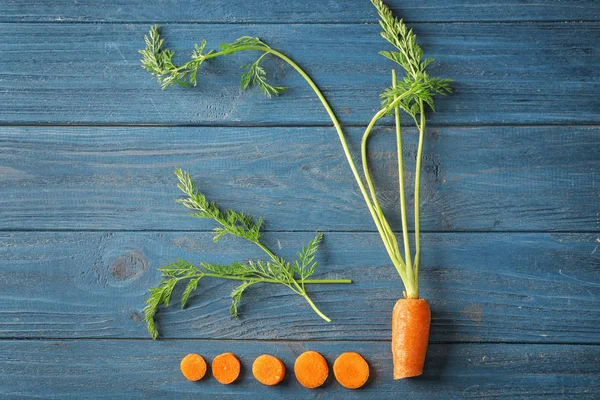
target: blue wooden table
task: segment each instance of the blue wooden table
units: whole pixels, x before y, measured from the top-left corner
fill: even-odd
[[[248,56],[206,64],[199,88],[162,91],[140,66],[138,50],[151,23],[162,23],[170,47],[186,54],[203,37],[212,47],[243,35],[257,36],[291,56],[310,73],[329,99],[347,130],[355,153],[365,124],[379,106],[378,94],[388,83],[392,64],[376,53],[388,47],[379,36],[376,13],[368,1],[154,0],[29,0],[0,2],[0,398],[111,399],[156,398],[413,398],[600,398],[600,3],[592,0],[548,1],[394,0],[390,6],[415,29],[428,56],[436,57],[435,74],[454,79],[455,94],[437,102],[438,112],[430,117],[424,151],[422,207],[422,291],[433,309],[431,341],[423,377],[393,382],[389,347],[391,308],[403,292],[350,173],[327,115],[302,79],[285,65],[270,60],[275,81],[291,89],[276,100],[238,89],[239,69]],[[315,285],[309,292],[333,323],[321,322],[300,298],[277,286],[256,287],[243,301],[239,321],[228,316],[230,282],[204,280],[186,310],[172,307],[159,313],[162,341],[149,340],[142,313],[147,289],[159,281],[158,267],[180,257],[193,261],[229,262],[261,255],[252,246],[231,238],[213,245],[210,222],[190,218],[174,200],[178,196],[173,171],[178,166],[190,171],[205,193],[224,206],[265,217],[266,243],[289,258],[318,231],[325,232],[324,246],[318,256],[320,276],[352,278],[353,286]],[[300,387],[291,372],[295,357],[307,349],[318,350],[331,362],[343,351],[360,351],[371,364],[372,378],[361,391],[347,391],[332,379],[314,392]],[[395,229],[400,229],[395,158],[389,119],[378,127],[371,152],[382,203]],[[197,352],[209,359],[226,350],[238,354],[244,366],[239,382],[225,387],[210,379],[190,384],[179,373],[178,362],[186,353]],[[278,387],[266,388],[254,380],[248,367],[261,352],[279,356],[288,367],[288,377]],[[405,168],[414,169],[415,130],[406,129]]]

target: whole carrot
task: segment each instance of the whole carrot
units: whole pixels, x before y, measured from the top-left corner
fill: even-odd
[[[437,94],[447,94],[451,92],[450,80],[430,77],[425,69],[434,59],[423,59],[423,51],[416,41],[416,35],[402,20],[395,17],[390,9],[380,0],[371,0],[379,13],[382,30],[381,36],[396,49],[379,53],[400,65],[406,71],[406,76],[397,83],[396,73],[392,69],[392,85],[382,93],[382,108],[372,119],[366,129],[361,142],[361,151],[363,170],[371,198],[367,202],[388,253],[405,286],[404,299],[397,300],[392,315],[392,355],[394,366],[394,380],[422,375],[430,330],[431,314],[428,302],[420,297],[418,281],[421,254],[420,237],[420,179],[423,144],[425,135],[427,106],[433,109],[433,96]],[[400,208],[401,213],[403,246],[400,245],[383,212],[378,201],[374,185],[369,172],[367,154],[367,143],[373,127],[378,120],[388,114],[394,114],[397,152]],[[419,138],[416,156],[414,195],[414,258],[411,252],[407,218],[402,144],[401,109],[411,117],[417,127]]]
[[[431,313],[429,305],[427,301],[423,299],[399,299],[393,308],[392,321],[392,352],[394,368],[393,373],[394,379],[399,379],[418,376],[422,374],[425,360],[429,337],[431,317]]]

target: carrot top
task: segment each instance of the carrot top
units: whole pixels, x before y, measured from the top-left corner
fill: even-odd
[[[232,353],[224,353],[217,356],[213,359],[212,366],[212,373],[216,380],[222,384],[229,384],[235,381],[239,377],[241,367],[239,359]]]
[[[317,388],[324,384],[328,377],[329,373],[329,368],[326,360],[320,353],[313,351],[308,351],[303,353],[297,358],[294,366],[294,370],[296,377],[300,384],[307,388]]]
[[[353,352],[345,352],[338,357],[334,363],[333,368],[336,379],[341,385],[349,389],[357,389],[363,386],[367,382],[370,373],[369,366],[365,360],[360,354]]]
[[[261,383],[268,386],[273,386],[278,384],[284,379],[286,372],[285,366],[281,360],[276,357],[266,354],[257,357],[253,364],[252,369],[254,377]]]
[[[188,380],[192,381],[196,381],[201,380],[204,376],[207,370],[207,366],[206,362],[203,357],[197,354],[191,354],[187,355],[181,360],[180,367],[182,373]]]

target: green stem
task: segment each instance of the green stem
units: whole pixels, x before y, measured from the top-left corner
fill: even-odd
[[[236,51],[247,51],[256,50],[271,54],[279,58],[287,63],[301,75],[313,90],[321,102],[332,122],[340,140],[345,156],[378,231],[383,241],[385,247],[395,267],[400,274],[401,277],[405,282],[406,276],[404,272],[405,266],[404,262],[399,254],[397,240],[392,240],[393,233],[381,211],[381,208],[376,205],[376,196],[373,202],[371,200],[352,157],[343,129],[331,107],[318,87],[306,72],[297,64],[292,59],[281,53],[268,47],[260,46],[247,46],[236,49]],[[377,120],[391,109],[393,105],[397,104],[403,96],[400,96],[388,109],[380,111],[372,121],[369,130],[370,131]],[[231,54],[221,51],[207,55],[205,59],[214,58],[223,55]],[[262,244],[257,243],[275,262],[276,256]],[[370,183],[370,178],[366,180]]]
[[[212,277],[232,280],[247,281],[253,281],[259,283],[281,283],[281,281],[279,280],[267,278],[252,278],[240,276],[221,275],[217,274],[209,273],[203,273],[202,276],[205,277]],[[352,283],[352,279],[307,279],[303,281],[306,284],[348,284]],[[187,276],[180,279],[185,279],[199,277],[197,276]]]
[[[375,115],[365,130],[361,142],[361,149],[362,165],[365,176],[373,203],[378,212],[378,216],[381,220],[381,224],[385,227],[390,238],[390,246],[394,242],[398,257],[400,257],[398,246],[392,231],[384,216],[376,196],[376,192],[372,181],[368,166],[367,147],[369,137],[376,122],[384,115],[392,109],[390,108],[397,106],[400,100],[412,93],[411,91],[407,91],[393,101],[386,109],[382,110]]]
[[[259,247],[271,258],[273,262],[278,263],[280,262],[280,259],[269,249],[263,244],[259,241],[252,242],[254,243]]]
[[[306,279],[302,281],[305,284],[348,284],[352,283],[352,279]]]
[[[236,48],[234,51],[224,51],[224,50],[204,55],[204,58],[201,60],[204,61],[221,56],[225,56],[233,54],[237,52],[244,51],[264,51],[266,54],[261,55],[259,59],[261,59],[269,52],[270,48],[266,46],[254,45],[249,45]],[[179,67],[172,69],[175,71],[179,71],[183,69],[188,68],[190,64],[198,63],[200,59],[195,59],[188,62]]]
[[[302,68],[291,59],[278,51],[272,49],[264,50],[281,59],[287,63],[301,75],[313,90],[321,102],[332,122],[340,140],[345,156],[367,206],[378,231],[383,241],[387,251],[395,265],[399,263],[395,259],[394,251],[387,239],[387,234],[379,219],[378,213],[370,199],[358,170],[353,160],[343,129],[331,107],[318,87],[310,77],[310,76],[303,71]]]
[[[364,134],[361,141],[361,156],[363,172],[365,176],[373,205],[375,209],[378,220],[383,229],[388,246],[393,252],[395,257],[401,259],[400,251],[399,249],[397,240],[383,212],[377,197],[374,185],[370,173],[368,165],[368,157],[367,150],[368,140],[372,129],[367,129]]]
[[[425,125],[426,124],[425,117],[424,103],[421,99],[420,104],[420,113],[419,136],[419,141],[416,159],[415,189],[415,201],[414,205],[415,211],[415,248],[416,250],[414,263],[415,279],[418,279],[418,275],[420,256],[420,183],[421,167],[423,143],[424,139]]]
[[[322,312],[318,308],[306,293],[302,285],[302,288],[294,278],[290,285],[286,284],[290,289],[304,298],[318,316],[327,322],[331,322],[331,319]],[[211,273],[203,273],[201,277],[212,277],[224,279],[233,280],[252,282],[252,284],[259,283],[283,283],[279,280],[266,278],[251,278],[240,276],[223,275]],[[348,284],[353,282],[349,279],[310,279],[308,280],[303,280],[303,284]],[[199,278],[199,275],[187,275],[187,276],[176,278],[177,282],[187,279]],[[296,286],[297,291],[292,285]]]
[[[239,48],[234,52],[256,50],[271,54],[286,62],[301,75],[313,90],[321,102],[332,122],[340,140],[345,156],[365,202],[392,262],[399,273],[406,287],[408,292],[412,292],[412,283],[407,278],[406,273],[407,267],[399,253],[397,241],[378,204],[367,167],[365,173],[373,199],[370,198],[368,193],[352,157],[343,129],[331,107],[318,87],[306,72],[290,58],[280,52],[264,46],[245,46]],[[374,116],[365,133],[368,137],[376,121],[392,109],[405,95],[397,97],[386,109],[380,111]],[[261,243],[255,243],[275,261],[279,261],[277,257]],[[231,54],[224,51],[208,54],[205,59]],[[307,300],[313,309],[326,320],[328,320],[316,307],[307,297]],[[367,157],[362,157],[364,163]]]
[[[307,294],[304,288],[304,281],[302,281],[302,285],[299,285],[297,281],[293,278],[291,283],[295,285],[298,290],[294,290],[290,285],[290,289],[291,289],[303,297],[308,303],[315,312],[318,315],[324,320],[327,322],[331,322],[331,319],[330,319],[318,309],[318,308],[313,302]]]
[[[304,294],[303,296],[304,298],[308,303],[317,315],[318,315],[324,320],[327,322],[331,322],[331,319],[329,318],[318,309],[318,308],[312,301],[309,297],[308,295]]]
[[[402,221],[403,237],[405,255],[407,274],[408,279],[410,280],[411,274],[409,274],[412,264],[407,221],[407,216],[405,194],[403,163],[403,155],[401,129],[400,116],[400,110],[398,106],[394,107],[396,132],[397,146],[397,154],[399,177],[399,184],[401,216]],[[394,89],[397,86],[395,70],[392,70],[392,82]],[[413,278],[415,289],[418,289],[418,282]],[[413,295],[413,293],[407,293],[407,297]]]
[[[372,129],[377,121],[397,106],[400,101],[405,97],[413,93],[410,90],[397,97],[385,108],[375,114],[367,127],[363,136],[363,149],[362,153],[363,157],[363,168],[365,172],[366,179],[369,184],[369,188],[372,189],[372,184],[368,170],[368,164],[366,154],[366,143]],[[400,256],[388,251],[390,257],[402,280],[406,289],[407,297],[414,297],[418,290],[415,286],[414,278],[412,278],[412,268],[409,269]],[[410,270],[410,277],[408,275]]]
[[[343,148],[344,153],[363,196],[368,205],[370,210],[373,210],[372,206],[369,201],[364,185],[354,162],[342,128],[335,114],[324,96],[309,75],[304,72],[301,67],[292,60],[280,52],[270,49],[269,52],[287,63],[301,75],[313,90],[321,102],[330,118],[338,135]]]

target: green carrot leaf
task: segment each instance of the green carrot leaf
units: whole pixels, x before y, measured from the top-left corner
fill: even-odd
[[[163,47],[165,42],[160,33],[159,25],[153,25],[145,38],[146,47],[138,52],[143,56],[141,61],[142,67],[156,77],[163,90],[175,84],[188,88],[195,87],[197,83],[197,75],[203,63],[209,59],[221,56],[227,56],[242,51],[258,51],[263,52],[254,63],[242,67],[249,70],[242,75],[240,85],[243,90],[253,86],[258,86],[262,93],[268,97],[277,96],[287,88],[280,86],[275,86],[267,82],[265,70],[258,63],[271,51],[270,47],[258,38],[244,36],[231,43],[223,43],[219,44],[220,51],[211,50],[205,53],[207,42],[203,39],[200,44],[195,44],[190,61],[180,66],[176,65],[173,61],[174,51]]]
[[[215,235],[213,239],[216,242],[226,234],[230,234],[254,242],[258,241],[262,235],[260,231],[262,223],[262,218],[255,223],[252,216],[229,209],[222,212],[214,202],[209,202],[203,194],[198,191],[190,175],[184,172],[179,168],[175,172],[179,180],[178,188],[188,197],[177,201],[186,207],[197,212],[189,214],[198,218],[207,218],[212,219],[221,225],[214,229]]]
[[[258,282],[246,281],[239,285],[240,286],[235,287],[231,294],[232,302],[230,308],[230,314],[237,318],[238,318],[238,307],[241,301],[242,295],[247,288]]]
[[[192,292],[196,290],[199,282],[202,277],[200,276],[201,277],[194,278],[189,280],[187,285],[182,295],[181,300],[181,308],[183,309],[187,303],[189,297]]]
[[[315,238],[310,241],[306,247],[303,247],[301,251],[297,253],[298,260],[294,262],[293,266],[294,272],[301,276],[303,280],[310,276],[314,271],[318,264],[317,262],[313,262],[316,253],[319,247],[323,237],[322,233],[318,233]]]
[[[406,26],[403,20],[395,17],[389,7],[380,0],[371,0],[378,12],[380,19],[379,23],[383,30],[381,36],[395,47],[398,51],[380,51],[381,55],[400,65],[406,71],[408,80],[399,81],[397,89],[387,88],[382,94],[382,110],[391,103],[400,92],[407,89],[407,85],[421,85],[421,89],[410,97],[399,102],[400,107],[414,118],[423,110],[414,108],[414,104],[426,103],[435,112],[433,96],[437,94],[445,95],[451,92],[450,84],[452,81],[448,79],[430,78],[425,69],[435,60],[431,58],[423,59],[423,50],[417,43],[416,34]]]

